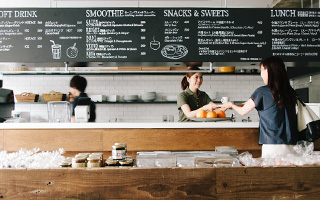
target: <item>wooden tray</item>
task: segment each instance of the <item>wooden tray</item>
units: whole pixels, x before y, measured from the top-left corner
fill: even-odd
[[[234,119],[232,117],[220,118],[200,118],[192,117],[188,117],[188,119],[190,119],[194,121],[201,122],[211,122],[222,121],[226,121]]]

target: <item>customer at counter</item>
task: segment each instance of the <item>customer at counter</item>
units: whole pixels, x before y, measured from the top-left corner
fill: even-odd
[[[177,99],[177,103],[179,112],[179,122],[184,122],[193,121],[187,118],[190,117],[195,117],[198,111],[202,109],[203,110],[211,111],[217,108],[217,104],[213,103],[209,96],[204,92],[199,90],[199,89],[203,82],[203,76],[201,72],[188,72],[184,77],[181,82],[181,87],[184,91],[179,94]],[[198,66],[190,66],[189,65],[188,70],[200,70]]]
[[[262,157],[272,157],[296,153],[292,147],[298,142],[297,118],[295,109],[296,101],[296,95],[294,90],[290,85],[288,76],[283,62],[281,58],[273,56],[265,59],[260,63],[261,75],[265,85],[256,89],[248,101],[241,106],[235,105],[232,101],[222,105],[222,108],[233,109],[241,115],[245,115],[255,108],[258,112],[260,118],[259,137],[259,144],[262,144]]]
[[[88,98],[88,96],[85,92],[86,86],[87,86],[87,82],[85,78],[81,76],[75,75],[70,81],[70,94],[75,97],[73,101],[71,102],[72,106],[72,116],[71,121],[74,122],[75,122],[75,107],[78,105],[80,97],[81,98]],[[90,103],[90,115],[89,122],[95,122],[96,117],[95,108],[96,108],[94,103],[91,100]]]

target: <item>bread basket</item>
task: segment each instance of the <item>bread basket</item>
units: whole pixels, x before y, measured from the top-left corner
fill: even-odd
[[[24,92],[23,93],[15,95],[15,97],[18,103],[19,102],[37,102],[39,97],[39,95],[37,94],[30,93]]]

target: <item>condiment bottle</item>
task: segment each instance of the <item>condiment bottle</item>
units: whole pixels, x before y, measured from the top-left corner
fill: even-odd
[[[121,145],[125,147],[125,152],[127,155],[127,143],[116,143],[113,145]]]
[[[105,166],[104,165],[103,162],[104,164],[104,157],[103,153],[97,152],[99,153],[93,153],[90,155],[95,156],[99,156],[101,161],[100,164],[101,162],[101,167]]]
[[[72,168],[85,168],[87,163],[87,158],[83,156],[76,156],[76,157],[72,159]]]
[[[106,166],[118,166],[118,161],[116,160],[106,160]]]
[[[87,161],[87,167],[90,168],[97,168],[101,167],[101,157],[99,156],[89,156],[87,159],[88,163]]]
[[[121,167],[124,167],[127,166],[125,167],[132,166],[133,162],[129,160],[122,160],[120,161],[119,162],[119,163]]]
[[[126,153],[125,146],[121,145],[113,145],[112,148],[113,148],[112,151],[112,158],[116,160],[121,160],[126,158]]]
[[[71,167],[72,163],[73,162],[67,161],[63,161],[59,164],[61,168],[62,167]]]

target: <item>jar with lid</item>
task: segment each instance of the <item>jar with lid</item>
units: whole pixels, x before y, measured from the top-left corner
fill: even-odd
[[[101,160],[100,164],[101,162],[101,167],[105,166],[103,165],[104,161],[104,157],[103,153],[97,152],[99,153],[93,153],[89,155],[93,156],[97,156],[100,157],[100,162]]]
[[[101,167],[101,157],[97,156],[89,156],[87,159],[88,163],[87,161],[87,167],[90,168],[97,168]]]
[[[116,143],[113,145],[120,145],[125,147],[126,153],[127,155],[127,143]]]
[[[121,160],[126,158],[126,153],[125,146],[121,145],[113,145],[112,148],[113,148],[112,151],[112,158],[116,160]]]
[[[117,160],[112,160],[114,159],[110,160],[106,160],[106,166],[118,166],[119,164]]]
[[[119,161],[120,166],[123,167],[128,167],[133,165],[133,161],[129,160],[123,160]]]
[[[79,153],[75,156],[82,156],[87,157],[91,154],[89,153]]]
[[[74,158],[72,158],[72,168],[85,168],[87,164],[87,158],[83,156],[81,157],[82,156],[77,156]]]
[[[71,162],[69,161],[63,161],[59,164],[61,168],[62,167],[71,167],[72,165],[72,160]]]

